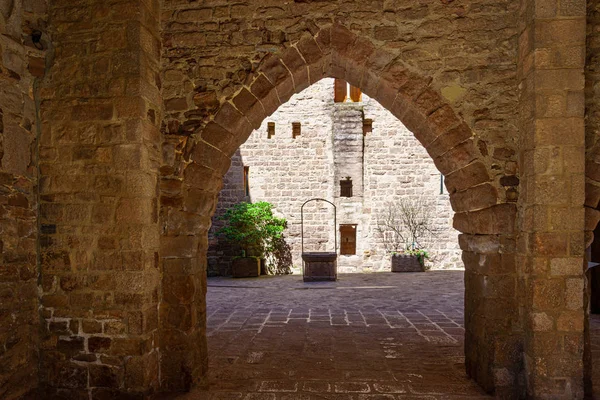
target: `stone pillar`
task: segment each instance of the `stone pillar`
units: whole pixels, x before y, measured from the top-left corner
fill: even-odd
[[[522,388],[519,377],[521,365],[521,336],[519,320],[517,314],[517,304],[514,225],[515,215],[515,207],[511,204],[501,204],[487,209],[471,213],[471,219],[479,229],[462,230],[469,233],[464,233],[459,236],[460,247],[463,251],[463,260],[465,267],[465,359],[467,374],[488,392],[494,393],[500,398],[519,398]],[[455,215],[455,227],[460,219],[460,215]]]
[[[521,4],[519,49],[520,105],[520,145],[521,195],[519,201],[519,229],[518,252],[520,307],[524,333],[524,362],[527,393],[530,398],[577,399],[584,397],[584,324],[587,305],[584,305],[584,147],[584,63],[586,22],[585,18],[586,4],[584,0],[555,1],[538,0],[523,0]]]
[[[115,398],[124,394],[138,397],[157,391],[159,354],[158,331],[158,304],[160,300],[158,201],[158,179],[161,109],[158,77],[160,49],[158,34],[158,1],[132,0],[119,2],[55,0],[50,6],[50,34],[54,48],[54,60],[42,90],[42,130],[40,142],[40,232],[41,274],[40,283],[42,328],[41,375],[44,396],[62,395],[66,398]]]
[[[39,325],[37,285],[38,275],[36,260],[37,226],[36,222],[38,205],[36,191],[37,180],[36,139],[38,134],[37,113],[38,97],[37,83],[42,79],[45,72],[45,58],[47,46],[47,36],[43,35],[42,42],[44,47],[40,49],[35,48],[30,35],[32,29],[43,29],[46,19],[46,2],[42,0],[28,1],[0,1],[0,230],[0,398],[7,400],[18,399],[28,395],[38,385],[38,329]]]

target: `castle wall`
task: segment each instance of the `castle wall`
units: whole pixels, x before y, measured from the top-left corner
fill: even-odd
[[[232,164],[225,177],[210,232],[209,263],[209,274],[228,274],[231,257],[238,255],[238,251],[217,237],[216,232],[223,224],[219,218],[227,208],[240,201],[267,201],[275,205],[275,213],[288,219],[288,228],[285,233],[286,241],[290,245],[294,266],[301,267],[301,242],[300,207],[306,200],[319,197],[332,201],[337,205],[337,224],[357,224],[357,239],[356,256],[339,255],[338,266],[340,272],[386,271],[390,269],[389,257],[377,229],[377,223],[384,215],[389,203],[396,203],[401,199],[422,199],[432,210],[436,235],[427,237],[421,245],[430,251],[432,258],[427,264],[434,269],[462,268],[457,231],[452,228],[452,211],[446,190],[440,195],[440,174],[425,149],[408,129],[393,115],[374,100],[365,95],[359,103],[333,103],[333,79],[326,78],[295,95],[262,123],[261,127],[253,132],[232,159]],[[331,208],[325,207],[319,212],[311,202],[305,210],[305,250],[310,251],[331,251],[334,246],[334,231]],[[340,197],[339,181],[351,175],[353,184],[353,197]],[[243,166],[249,167],[250,197],[245,196]],[[292,122],[300,122],[302,127],[301,136],[292,138]],[[363,119],[372,119],[372,131],[363,136]],[[268,138],[268,122],[275,122],[275,135]]]
[[[20,398],[38,385],[38,370],[39,324],[37,287],[38,275],[36,255],[38,203],[36,191],[37,185],[37,138],[38,134],[37,109],[38,92],[34,81],[45,74],[45,50],[36,49],[31,40],[32,29],[43,29],[46,19],[46,0],[28,1],[0,1],[0,398],[8,400]],[[43,43],[48,44],[48,37],[44,36]]]

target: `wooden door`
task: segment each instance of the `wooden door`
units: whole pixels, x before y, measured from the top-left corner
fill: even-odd
[[[340,225],[340,243],[341,241],[340,250],[340,255],[352,255],[356,254],[356,225]]]

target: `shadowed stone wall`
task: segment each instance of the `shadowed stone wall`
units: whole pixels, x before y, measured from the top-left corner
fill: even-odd
[[[38,378],[39,324],[37,287],[38,273],[36,262],[37,222],[37,155],[38,117],[37,108],[40,97],[35,82],[44,75],[46,50],[35,49],[30,36],[33,29],[45,30],[46,19],[46,1],[0,1],[0,233],[0,398],[9,400],[19,398],[37,386]],[[43,43],[48,44],[48,36],[43,36]]]
[[[275,205],[275,211],[288,219],[288,228],[285,233],[286,241],[290,244],[294,265],[301,266],[300,206],[309,198],[322,197],[334,200],[338,207],[338,224],[358,224],[356,256],[339,256],[337,269],[342,272],[390,270],[390,261],[376,228],[378,219],[383,218],[388,202],[396,202],[402,198],[423,199],[432,212],[432,222],[438,232],[421,243],[430,251],[432,268],[462,268],[457,233],[452,227],[452,212],[447,192],[440,195],[440,174],[423,147],[400,121],[375,101],[364,94],[362,103],[333,103],[333,79],[324,79],[295,95],[263,122],[260,128],[254,131],[232,158],[232,165],[225,176],[209,238],[209,274],[228,274],[230,258],[239,254],[215,236],[215,232],[224,223],[217,218],[228,208],[239,201],[268,201]],[[305,212],[305,248],[314,250],[319,249],[316,234],[323,231],[326,235],[321,250],[333,249],[334,242],[333,214],[314,219],[310,213]],[[361,168],[353,177],[353,198],[339,198],[339,180],[350,174],[347,168],[342,167],[337,177],[333,165],[336,154],[347,155],[350,162],[359,164]],[[348,129],[357,130],[360,141],[356,155],[334,145],[335,132],[343,134]],[[244,197],[243,166],[250,166],[250,198]],[[374,129],[363,137],[363,118],[372,119]],[[295,120],[302,123],[302,135],[293,139],[292,124]],[[336,111],[348,110],[358,114],[346,115],[336,124]],[[268,122],[275,122],[275,135],[269,139],[267,132]],[[362,186],[364,162],[364,191]]]
[[[41,274],[40,285],[42,327],[41,340],[41,380],[44,396],[62,395],[69,399],[90,398],[113,398],[121,391],[140,397],[158,389],[160,283],[158,205],[158,179],[161,109],[159,69],[158,1],[85,1],[57,0],[49,3],[50,31],[55,56],[42,88],[40,155],[40,222],[43,235],[40,241]]]
[[[520,314],[524,336],[523,347],[527,395],[532,398],[583,398],[586,388],[589,394],[589,382],[584,386],[584,356],[590,349],[586,344],[585,324],[588,306],[584,303],[586,283],[584,257],[586,242],[584,237],[585,165],[584,91],[585,29],[586,8],[584,1],[571,1],[555,3],[537,0],[521,2],[519,51],[520,109],[519,155],[521,168],[521,196],[519,202],[519,234],[517,244],[519,272]]]

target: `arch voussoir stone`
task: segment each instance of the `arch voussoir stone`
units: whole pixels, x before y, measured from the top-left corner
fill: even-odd
[[[426,87],[414,100],[415,106],[422,112],[427,115],[431,114],[435,111],[441,108],[446,104],[441,95],[430,87]]]
[[[477,160],[456,171],[446,175],[445,180],[446,186],[451,196],[457,191],[461,191],[480,184],[485,183],[490,181],[489,173],[485,165],[481,161]]]
[[[217,192],[220,190],[222,183],[221,176],[217,170],[192,162],[186,166],[183,172],[183,177],[187,185],[194,187],[201,188],[207,191],[213,191]]]
[[[464,141],[473,137],[472,133],[468,126],[464,122],[450,129],[445,133],[437,137],[426,147],[430,155],[435,159],[436,157],[445,153]]]
[[[449,198],[453,209],[456,213],[469,211],[472,210],[474,211],[487,208],[497,204],[498,200],[498,196],[497,189],[491,183],[487,182],[479,185],[474,186],[460,192],[456,192]]]
[[[232,133],[215,122],[211,120],[205,127],[200,130],[200,138],[207,143],[221,150],[225,155],[231,155],[235,150],[235,139]]]
[[[225,174],[230,167],[231,159],[228,155],[224,153],[218,148],[204,142],[196,142],[191,151],[190,159],[194,162],[200,165],[212,168],[219,173]]]
[[[247,119],[251,124],[254,129],[258,129],[266,116],[266,114],[263,106],[253,94],[244,86],[241,91],[231,100],[235,106]]]
[[[257,71],[264,74],[264,75],[274,87],[278,96],[280,103],[285,103],[294,93],[294,89],[293,78],[289,70],[278,56],[273,54],[270,54],[261,65]]]
[[[337,51],[342,54],[349,52],[352,46],[358,37],[354,34],[347,28],[340,24],[336,23],[332,25],[330,33],[330,42],[331,48]]]
[[[514,234],[516,213],[517,211],[516,204],[505,203],[501,204],[497,204],[487,208],[479,210],[456,213],[454,220],[454,228],[464,233],[484,235],[510,234]]]
[[[319,46],[313,37],[308,37],[302,39],[295,45],[301,55],[308,65],[316,64],[321,60],[324,54]]]
[[[451,149],[445,153],[433,159],[436,166],[442,174],[447,175],[466,166],[470,163],[478,158],[472,138],[470,138]]]
[[[294,47],[290,47],[282,53],[281,60],[291,73],[294,87],[294,93],[297,93],[305,89],[309,86],[309,73],[308,66],[298,50]]]
[[[585,186],[585,206],[592,208],[597,208],[600,202],[600,186],[588,181]]]
[[[233,104],[229,102],[225,102],[217,113],[214,118],[214,122],[221,126],[226,128],[230,132],[235,132],[233,144],[234,148],[232,152],[247,139],[254,129],[244,114],[237,110]],[[228,152],[224,151],[226,154],[230,154]]]
[[[585,230],[589,231],[593,231],[596,227],[597,226],[599,221],[600,221],[600,210],[595,209],[593,208],[585,207]]]
[[[255,97],[260,101],[267,116],[270,115],[277,110],[277,109],[281,104],[277,91],[271,82],[266,78],[264,74],[258,74],[254,80],[250,85],[250,90]]]

